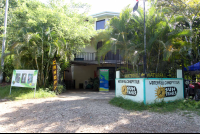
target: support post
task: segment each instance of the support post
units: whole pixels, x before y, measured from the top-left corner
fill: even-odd
[[[145,79],[147,76],[147,69],[146,56],[146,30],[145,17],[145,0],[143,0],[144,8],[144,50],[145,54],[144,55],[144,69]]]
[[[3,36],[2,49],[1,61],[0,76],[0,83],[4,82],[3,81],[3,76],[4,62],[4,53],[5,49],[6,35],[7,22],[7,18],[8,6],[9,0],[6,0],[5,12],[4,27],[4,32]]]

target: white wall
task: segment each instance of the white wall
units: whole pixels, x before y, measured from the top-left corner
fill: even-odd
[[[83,52],[96,52],[96,49],[92,46],[85,46],[87,47],[83,48]]]
[[[115,65],[113,64],[104,64],[103,66],[101,65],[96,65],[78,66],[73,65],[71,66],[72,74],[72,79],[75,80],[75,88],[78,89],[79,87],[79,83],[83,83],[83,85],[86,79],[87,81],[90,77],[93,78],[94,78],[94,71],[97,71],[97,67],[115,67]]]
[[[83,85],[86,79],[87,81],[90,77],[93,78],[94,78],[94,71],[97,70],[97,65],[92,65],[88,66],[73,66],[74,71],[72,75],[73,79],[75,79],[75,88],[78,89],[79,87],[79,83],[83,83]]]
[[[129,99],[135,102],[144,102],[144,94],[143,79],[130,79],[126,78],[128,79],[117,79],[115,80],[116,86],[116,97],[120,97],[120,96],[124,98],[125,99]]]

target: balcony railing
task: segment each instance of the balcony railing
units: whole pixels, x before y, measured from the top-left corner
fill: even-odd
[[[76,54],[75,57],[74,61],[97,61],[97,52],[83,52]],[[109,60],[116,60],[120,61],[121,60],[122,62],[122,58],[119,54],[119,51],[116,55],[111,52],[108,52],[105,56],[104,61]],[[103,60],[102,57],[101,60]]]
[[[73,60],[78,61],[95,61],[96,59],[97,53],[95,52],[83,52],[79,53],[75,55],[75,59]]]

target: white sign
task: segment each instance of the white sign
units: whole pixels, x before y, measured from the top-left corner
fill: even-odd
[[[11,87],[13,86],[16,87],[24,87],[31,88],[35,88],[36,91],[37,78],[38,74],[38,70],[13,70],[12,80],[11,83]],[[11,93],[11,89],[10,90],[10,95]]]
[[[120,96],[124,98],[125,99],[129,99],[136,102],[143,102],[144,100],[144,90],[143,92],[144,86],[143,88],[144,83],[143,79],[130,79],[126,78],[128,79],[116,79],[116,97],[120,97]]]
[[[181,99],[184,99],[183,80],[181,79],[149,79],[145,79],[145,83],[146,99],[146,103],[148,104],[156,102],[161,102],[163,99],[166,102],[173,101]]]
[[[20,87],[35,88],[37,83],[37,77],[38,71],[36,70],[13,70],[13,74],[12,79],[11,86]]]

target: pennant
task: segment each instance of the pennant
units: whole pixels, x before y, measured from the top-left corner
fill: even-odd
[[[133,8],[133,12],[135,12],[138,8],[139,0],[136,0],[136,3],[134,7]]]

